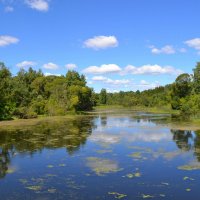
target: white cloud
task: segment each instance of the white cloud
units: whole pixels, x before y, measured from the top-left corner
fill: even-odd
[[[187,51],[187,49],[183,48],[181,48],[180,47],[179,52],[184,53],[188,52]]]
[[[77,66],[77,65],[72,63],[68,63],[70,64],[66,64],[65,67],[69,70],[73,70],[78,67]]]
[[[95,49],[96,50],[100,49],[104,49],[112,47],[117,47],[118,45],[118,41],[116,37],[114,36],[96,36],[94,37],[89,39],[84,42],[84,47],[89,48]]]
[[[173,46],[169,45],[167,45],[159,49],[153,46],[150,46],[151,52],[154,54],[172,54],[176,53],[176,52]]]
[[[13,12],[14,10],[14,8],[10,6],[6,6],[4,10],[6,11],[4,12]]]
[[[36,65],[38,63],[36,63],[32,61],[25,61],[21,62],[15,65],[20,68],[32,67]]]
[[[39,11],[44,11],[42,12],[48,11],[49,7],[49,4],[47,0],[25,0],[25,2],[30,8],[35,9]]]
[[[0,35],[0,47],[7,46],[11,44],[15,44],[19,42],[19,39],[18,38],[6,35]]]
[[[198,54],[200,54],[200,38],[195,38],[187,41],[185,41],[185,45],[186,44],[190,47],[195,49],[199,51]]]
[[[116,73],[121,71],[121,69],[118,65],[114,64],[105,64],[98,67],[99,66],[91,66],[83,70],[84,73],[93,74],[101,74],[112,73]]]
[[[136,74],[134,75],[140,74],[138,75],[147,74],[153,75],[157,74],[158,75],[163,74],[174,75],[178,75],[184,72],[181,70],[173,68],[175,67],[167,66],[163,67],[158,65],[144,65],[140,67],[136,67],[131,65],[128,65],[125,69],[123,73],[121,74]]]
[[[160,83],[158,81],[152,82],[150,83],[144,80],[141,80],[139,84],[135,84],[136,87],[137,85],[138,89],[142,90],[153,89],[160,86]]]
[[[149,85],[149,83],[147,81],[143,80],[141,80],[140,83],[142,85]]]
[[[95,76],[91,79],[94,81],[101,81],[108,84],[119,85],[125,84],[129,84],[130,82],[130,80],[124,79],[119,80],[115,80],[102,76]]]
[[[61,76],[61,74],[54,74],[46,72],[46,73],[43,74],[46,76]]]
[[[55,70],[59,68],[58,65],[57,65],[53,63],[49,62],[49,63],[43,65],[43,68],[53,70]]]

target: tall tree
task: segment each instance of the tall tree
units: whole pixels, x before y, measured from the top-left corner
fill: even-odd
[[[100,96],[100,103],[102,104],[106,104],[107,102],[107,93],[106,89],[102,88],[104,89],[101,89]]]
[[[12,90],[11,75],[11,74],[8,68],[1,62],[0,65],[0,119],[4,119],[9,118],[12,111],[14,105],[13,104],[11,94]]]
[[[200,94],[200,62],[197,62],[196,66],[193,70],[194,73],[193,78],[194,91],[195,93]]]

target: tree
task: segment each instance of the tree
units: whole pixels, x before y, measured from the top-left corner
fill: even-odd
[[[12,91],[11,74],[9,70],[4,64],[5,63],[0,63],[0,119],[6,119],[11,117],[11,114],[14,106],[11,95]]]
[[[193,81],[194,91],[196,94],[200,94],[200,62],[197,62],[196,66],[193,70],[194,75],[193,76]]]
[[[171,96],[172,96],[172,100],[171,104],[173,110],[174,109],[180,110],[181,106],[181,100],[182,102],[184,101],[180,99],[183,98],[184,98],[190,95],[192,90],[192,82],[191,75],[190,75],[186,73],[180,75],[176,78],[175,82],[172,87],[172,91]]]
[[[100,96],[100,103],[102,104],[106,104],[107,102],[107,93],[106,89],[101,89]]]

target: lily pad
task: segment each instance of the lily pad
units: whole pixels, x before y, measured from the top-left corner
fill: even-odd
[[[117,192],[108,192],[109,195],[113,195],[115,197],[113,198],[120,199],[121,199],[127,196],[126,194],[122,194]]]

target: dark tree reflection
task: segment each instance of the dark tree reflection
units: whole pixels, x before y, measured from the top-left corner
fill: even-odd
[[[23,154],[27,154],[27,153],[32,155],[36,152],[40,152],[44,149],[52,149],[61,148],[65,147],[69,155],[73,154],[80,149],[80,147],[85,145],[88,137],[92,132],[93,128],[95,128],[94,121],[94,117],[84,116],[82,117],[77,117],[66,119],[65,118],[58,120],[49,120],[41,122],[33,126],[29,126],[21,128],[16,129],[13,127],[9,130],[0,130],[0,178],[4,177],[13,156],[17,153]]]
[[[173,139],[176,143],[177,147],[182,150],[187,151],[191,150],[193,147],[194,137],[191,131],[179,130],[171,130],[171,131],[173,134]]]

